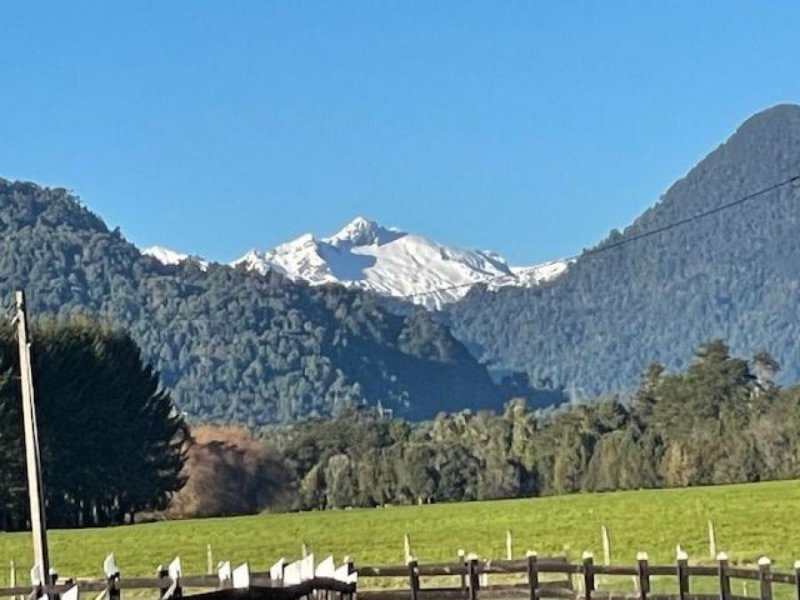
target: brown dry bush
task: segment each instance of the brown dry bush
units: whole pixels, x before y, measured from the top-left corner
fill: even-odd
[[[168,516],[172,518],[206,517],[251,514],[267,510],[287,508],[290,498],[291,478],[284,466],[282,457],[277,450],[256,439],[245,429],[240,427],[203,425],[192,429],[193,444],[189,450],[185,470],[188,480],[183,489],[174,496],[168,510]]]

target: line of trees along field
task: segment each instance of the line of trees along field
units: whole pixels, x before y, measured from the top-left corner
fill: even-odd
[[[240,430],[206,428],[203,443],[195,446],[188,470],[190,483],[172,504],[175,515],[231,514],[271,509],[317,509],[402,503],[456,501],[626,489],[689,486],[800,477],[800,388],[781,389],[773,382],[779,366],[763,351],[749,360],[732,356],[723,341],[711,341],[699,347],[689,368],[672,374],[656,363],[645,370],[635,395],[626,401],[611,396],[595,403],[546,412],[529,410],[523,401],[511,401],[501,415],[489,412],[446,414],[419,424],[383,419],[373,410],[349,407],[330,420],[313,420],[286,430],[262,430],[262,442],[257,444]],[[208,490],[226,490],[235,499],[227,506]]]
[[[55,527],[74,527],[118,524],[133,521],[138,512],[165,509],[171,497],[185,483],[183,468],[189,435],[188,428],[160,384],[158,374],[142,361],[139,348],[126,333],[105,328],[88,319],[77,318],[67,323],[40,319],[32,329],[32,354],[48,525]],[[26,528],[28,519],[28,504],[24,465],[17,344],[14,330],[8,325],[0,327],[0,456],[0,524],[4,530]]]

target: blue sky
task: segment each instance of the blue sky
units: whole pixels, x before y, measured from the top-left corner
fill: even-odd
[[[800,4],[793,2],[409,2],[240,2],[234,1],[98,2],[5,2],[0,27],[0,176],[66,187],[139,246],[161,244],[226,262],[252,247],[264,249],[307,231],[326,236],[358,214],[460,246],[497,250],[515,264],[535,263],[577,252],[630,221],[751,114],[776,103],[800,101]]]

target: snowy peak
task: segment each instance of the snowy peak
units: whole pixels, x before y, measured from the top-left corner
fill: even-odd
[[[369,220],[359,216],[354,219],[333,236],[329,238],[325,238],[323,241],[334,246],[368,246],[379,245],[391,242],[399,236],[406,234],[394,229],[388,229],[383,227],[374,221]]]
[[[362,217],[357,217],[331,237],[316,239],[312,234],[306,234],[266,252],[251,251],[232,264],[262,273],[272,270],[285,274],[292,279],[305,281],[313,285],[335,283],[370,290],[382,295],[404,299],[435,309],[461,298],[476,284],[487,284],[493,289],[510,285],[525,286],[537,285],[558,276],[566,267],[565,263],[555,263],[538,267],[511,268],[501,256],[489,251],[473,251],[439,244],[421,236],[386,227]]]
[[[152,246],[143,250],[142,254],[153,258],[163,265],[172,266],[177,265],[186,261],[190,261],[194,262],[204,270],[208,267],[209,262],[199,257],[178,252],[162,246]]]
[[[146,248],[141,253],[155,259],[159,262],[165,265],[176,265],[188,259],[190,255],[177,252],[161,246],[154,246]]]

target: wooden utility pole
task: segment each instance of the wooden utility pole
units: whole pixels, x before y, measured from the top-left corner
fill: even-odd
[[[40,459],[31,363],[30,346],[28,339],[27,318],[24,292],[16,291],[16,315],[19,349],[19,354],[22,400],[28,488],[34,556],[34,566],[38,567],[42,585],[49,584],[49,555],[48,551]]]

